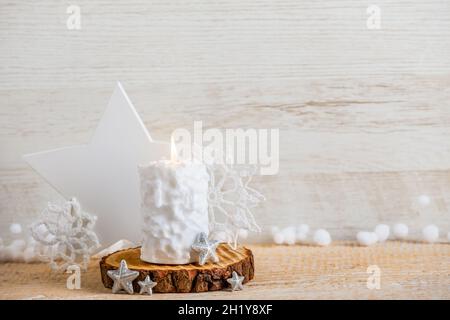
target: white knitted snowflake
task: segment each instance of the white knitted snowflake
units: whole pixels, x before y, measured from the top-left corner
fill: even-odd
[[[81,210],[80,203],[74,198],[60,206],[55,204],[49,203],[46,209],[41,213],[41,220],[35,223],[31,227],[31,233],[34,239],[48,249],[46,254],[40,258],[48,262],[53,270],[65,270],[70,265],[76,264],[86,270],[90,257],[94,250],[100,246],[98,238],[93,229],[97,218]]]
[[[257,170],[256,166],[246,165],[213,164],[207,166],[210,175],[209,196],[208,202],[209,206],[210,224],[211,237],[218,237],[226,242],[234,248],[237,247],[239,232],[242,229],[250,231],[259,232],[260,228],[257,224],[251,210],[260,204],[260,202],[265,200],[264,196],[256,190],[249,186],[250,183]]]

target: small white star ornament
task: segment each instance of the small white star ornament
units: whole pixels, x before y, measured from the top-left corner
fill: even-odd
[[[127,239],[134,242],[140,241],[141,220],[139,178],[137,169],[138,165],[170,157],[170,144],[166,143],[153,141],[121,84],[118,83],[110,99],[107,107],[95,131],[92,139],[88,144],[57,149],[24,155],[24,160],[45,179],[61,194],[67,199],[76,196],[86,211],[96,215],[98,219],[96,226],[96,232],[102,245],[107,246],[121,239]]]
[[[157,282],[153,282],[150,278],[149,275],[147,275],[144,281],[138,281],[138,283],[140,287],[140,292],[138,293],[143,294],[152,295],[153,293],[153,289],[157,284]]]
[[[243,290],[243,285],[242,283],[245,277],[243,276],[239,276],[236,271],[233,271],[232,273],[232,277],[226,280],[230,284],[231,290],[232,291]]]
[[[205,233],[200,233],[191,248],[196,252],[198,252],[198,261],[199,265],[203,265],[209,261],[216,263],[220,261],[216,253],[217,246],[219,245],[219,242],[214,240],[208,240],[208,239]]]
[[[112,293],[117,293],[122,291],[122,290],[129,294],[133,294],[134,292],[132,281],[136,279],[139,275],[139,271],[128,270],[127,264],[125,260],[121,260],[119,269],[115,270],[108,270],[107,274],[114,282],[112,289]]]

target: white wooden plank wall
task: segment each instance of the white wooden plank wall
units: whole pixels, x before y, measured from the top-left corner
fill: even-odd
[[[443,0],[362,1],[354,0],[315,1],[281,0],[184,1],[180,0],[82,1],[0,1],[0,236],[8,237],[8,225],[12,222],[29,223],[49,200],[58,200],[58,195],[21,160],[21,154],[69,145],[86,143],[94,130],[117,80],[121,81],[154,138],[167,140],[172,130],[178,127],[192,128],[193,120],[202,120],[207,127],[280,128],[280,173],[276,176],[256,178],[256,185],[269,199],[255,214],[263,227],[304,222],[329,229],[334,238],[353,238],[356,230],[372,227],[379,222],[408,222],[416,233],[425,223],[434,222],[447,232],[450,226],[450,2]],[[81,7],[81,30],[68,30],[66,9],[71,3]],[[381,30],[371,30],[366,27],[368,5],[378,5],[381,10]],[[428,194],[433,200],[429,207],[418,211],[414,203],[420,194]],[[268,240],[268,232],[252,239],[262,241]]]

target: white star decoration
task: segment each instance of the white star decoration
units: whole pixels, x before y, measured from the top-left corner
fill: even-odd
[[[154,282],[151,280],[149,275],[147,275],[144,281],[138,281],[139,287],[140,285],[140,294],[145,294],[152,295],[153,291],[152,292],[153,288],[157,285],[157,282]]]
[[[119,269],[115,270],[109,270],[107,273],[108,275],[114,282],[112,289],[112,293],[117,293],[123,290],[129,294],[133,294],[134,292],[132,281],[139,276],[139,271],[133,271],[128,269],[127,264],[125,260],[121,260]]]
[[[199,262],[198,260],[199,265],[204,265],[207,261],[211,261],[215,263],[217,263],[219,260],[216,253],[216,249],[220,242],[212,240],[210,241],[207,237],[205,233],[200,233],[197,238],[195,242],[192,246],[193,250],[199,253]]]
[[[240,276],[236,273],[238,272],[233,271],[232,274],[232,278],[227,279],[227,282],[230,284],[231,288],[232,291],[241,290],[243,290],[243,285],[242,283],[245,277],[244,276]]]
[[[86,210],[98,217],[96,230],[103,245],[108,245],[120,239],[127,239],[135,242],[140,241],[141,222],[139,182],[137,166],[164,158],[170,159],[170,144],[153,141],[120,83],[117,83],[114,93],[90,143],[86,145],[69,147],[25,155],[24,159],[57,190],[67,199],[75,196]]]

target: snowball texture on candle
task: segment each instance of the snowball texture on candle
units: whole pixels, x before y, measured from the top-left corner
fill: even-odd
[[[197,257],[191,252],[191,247],[199,233],[203,232],[208,235],[208,204],[207,200],[209,176],[204,165],[197,163],[163,160],[152,162],[146,166],[139,167],[141,194],[141,210],[143,218],[143,242],[141,252],[141,259],[147,262],[165,264],[185,264],[195,262]]]

